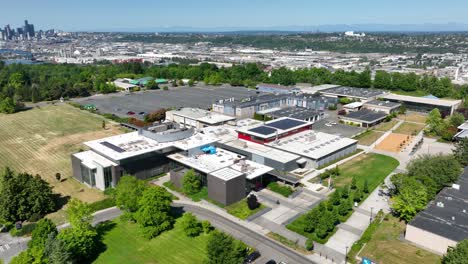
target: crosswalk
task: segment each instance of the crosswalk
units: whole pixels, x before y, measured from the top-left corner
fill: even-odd
[[[11,248],[9,244],[5,244],[5,245],[0,246],[0,253],[3,252],[7,251]]]

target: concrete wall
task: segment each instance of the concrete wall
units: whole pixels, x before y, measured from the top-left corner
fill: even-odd
[[[456,246],[457,242],[443,237],[438,235],[408,224],[406,230],[405,239],[423,248],[427,249],[436,253],[442,255],[446,253],[449,246]]]
[[[208,192],[208,196],[212,199],[225,205],[228,205],[236,202],[244,198],[246,194],[245,191],[245,184],[246,180],[244,175],[233,179],[229,181],[225,181],[217,177],[211,176],[213,175],[208,175],[207,178]]]
[[[341,158],[354,152],[357,148],[357,143],[352,145],[335,152],[320,159],[315,161],[315,168],[317,168],[329,163],[330,163]]]
[[[72,176],[77,180],[80,182],[84,182],[83,181],[81,173],[81,160],[76,157],[73,155],[71,155],[72,171]]]
[[[182,189],[182,182],[184,175],[184,171],[186,170],[173,170],[169,172],[170,176],[170,181],[178,188]]]

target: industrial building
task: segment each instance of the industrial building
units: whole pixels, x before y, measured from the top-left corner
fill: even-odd
[[[289,107],[281,109],[273,109],[265,111],[256,112],[265,116],[270,119],[276,119],[286,117],[297,119],[309,122],[314,123],[324,118],[324,112],[319,111],[317,110],[299,107]]]
[[[237,118],[225,115],[197,108],[180,108],[182,109],[166,111],[166,120],[175,122],[184,125],[188,127],[201,128],[209,126],[215,126],[222,125]]]
[[[383,121],[387,116],[388,114],[384,112],[378,111],[374,111],[367,109],[362,109],[357,111],[351,112],[348,114],[344,116],[340,116],[339,118],[342,122],[346,124],[357,125],[363,127],[371,127],[376,125]]]
[[[441,99],[418,97],[410,96],[394,94],[388,94],[382,97],[382,98],[387,101],[399,103],[403,105],[409,110],[421,112],[429,112],[436,108],[438,108],[443,115],[452,115],[458,107],[459,108],[462,102],[461,100],[453,100]]]
[[[256,88],[259,92],[269,93],[278,94],[289,94],[296,93],[300,92],[300,89],[295,87],[279,85],[275,84],[266,84],[262,83],[257,85]]]
[[[371,101],[380,97],[385,93],[383,90],[367,88],[361,88],[342,86],[331,88],[319,91],[321,94],[325,96],[341,98],[346,98],[353,99],[357,101],[366,102]]]
[[[263,95],[237,100],[233,98],[219,100],[212,105],[212,110],[215,112],[232,116],[239,118],[252,118],[256,112],[257,113],[274,109],[276,110],[288,107],[299,107],[321,111],[326,110],[331,105],[335,105],[339,102],[337,98],[315,95],[305,95],[283,94],[279,95]]]
[[[441,255],[446,253],[448,247],[454,247],[460,241],[468,238],[468,167],[466,167],[456,184],[454,184],[450,187],[445,187],[428,206],[424,211],[419,212],[416,216],[407,226],[405,235],[405,239],[421,247],[437,253]]]
[[[131,92],[137,85],[132,84],[129,82],[133,80],[132,79],[124,78],[121,78],[114,80],[113,83],[116,87],[126,92]]]

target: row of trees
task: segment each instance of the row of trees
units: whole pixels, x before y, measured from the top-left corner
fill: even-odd
[[[11,264],[28,264],[32,263],[47,264],[82,263],[92,258],[96,253],[98,249],[99,235],[96,229],[92,225],[92,210],[89,205],[73,198],[69,203],[66,212],[70,226],[58,232],[57,228],[51,220],[45,218],[40,220],[32,233],[32,238],[28,245],[28,249],[22,252],[16,257],[12,259]]]
[[[398,214],[400,218],[408,222],[420,211],[424,209],[429,201],[433,200],[437,194],[443,187],[448,186],[453,183],[458,179],[460,172],[462,168],[456,156],[452,155],[446,155],[438,154],[436,155],[423,155],[411,161],[408,165],[406,174],[396,174],[392,176],[391,180],[394,186],[391,190],[393,200],[392,209]],[[467,153],[467,148],[462,153]],[[466,157],[460,157],[464,159],[466,163]]]
[[[194,81],[203,81],[208,84],[228,83],[232,85],[245,85],[251,87],[258,83],[263,82],[287,85],[298,83],[309,83],[314,85],[327,84],[335,84],[358,87],[373,87],[394,90],[414,91],[419,90],[442,97],[468,98],[468,85],[454,87],[449,79],[444,78],[440,79],[432,76],[419,76],[413,73],[389,73],[378,70],[373,81],[371,77],[371,72],[368,70],[361,72],[339,70],[332,72],[323,68],[318,68],[291,70],[284,67],[272,70],[270,76],[265,72],[263,66],[253,63],[235,65],[230,68],[219,68],[215,65],[204,63],[196,66],[184,65],[155,66],[145,63],[126,63],[122,64],[92,65],[43,64],[39,65],[0,65],[0,111],[5,112],[12,112],[3,110],[2,104],[8,105],[7,109],[11,109],[12,102],[16,107],[23,101],[37,102],[43,100],[53,100],[62,97],[68,97],[87,96],[93,93],[107,93],[115,91],[115,87],[109,83],[116,78],[124,77],[135,78],[146,76],[178,80],[190,78],[192,85]],[[147,89],[154,89],[158,86],[151,81]],[[2,102],[9,97],[12,101]]]

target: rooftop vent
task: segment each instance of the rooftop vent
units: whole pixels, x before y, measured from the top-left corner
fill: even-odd
[[[437,207],[444,208],[444,203],[442,202],[437,202],[436,206],[437,204]]]
[[[460,185],[458,184],[453,184],[452,187],[453,189],[460,190]]]

